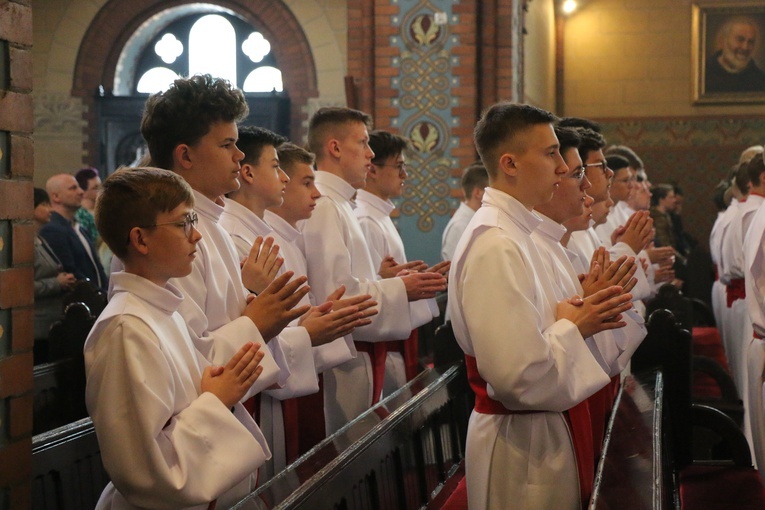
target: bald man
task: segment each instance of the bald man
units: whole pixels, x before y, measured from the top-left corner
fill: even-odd
[[[52,213],[50,222],[42,227],[39,234],[49,245],[61,262],[65,271],[73,273],[78,280],[87,279],[96,287],[106,291],[107,279],[94,246],[74,220],[75,213],[80,209],[84,193],[73,176],[69,174],[58,174],[49,178],[46,184],[46,189],[50,197]]]

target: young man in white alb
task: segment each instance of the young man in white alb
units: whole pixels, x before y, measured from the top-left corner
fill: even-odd
[[[618,317],[632,307],[629,294],[622,294],[622,287],[612,286],[584,299],[574,295],[562,303],[555,300],[556,285],[541,264],[540,255],[530,235],[542,222],[532,209],[550,199],[568,169],[559,152],[559,144],[553,129],[554,115],[531,106],[500,103],[487,110],[475,129],[475,142],[490,178],[481,206],[459,243],[451,266],[448,304],[457,341],[465,353],[469,380],[476,394],[476,405],[469,421],[466,456],[467,499],[471,509],[490,509],[511,506],[521,509],[580,509],[587,490],[586,474],[579,480],[575,452],[565,412],[608,384],[611,380],[584,339],[598,332],[626,326]]]
[[[260,425],[272,448],[273,462],[269,462],[262,471],[264,481],[287,466],[287,443],[296,439],[285,437],[285,433],[298,428],[297,415],[283,402],[287,399],[304,396],[319,391],[318,375],[314,361],[313,348],[325,346],[336,339],[341,340],[329,348],[341,349],[349,360],[352,355],[342,337],[352,332],[354,328],[368,322],[356,304],[323,302],[282,331],[277,339],[289,362],[290,376],[282,388],[266,392],[260,402]],[[221,226],[231,235],[239,256],[244,261],[256,240],[266,238],[264,246],[268,246],[273,229],[264,219],[265,208],[280,205],[289,179],[279,166],[277,147],[286,139],[266,129],[257,127],[241,127],[237,146],[245,153],[239,176],[240,188],[228,194],[220,221]],[[275,263],[269,271],[275,276],[281,267]],[[307,295],[301,301],[307,302]],[[362,295],[359,303],[365,301]]]
[[[450,262],[446,260],[429,269],[423,261],[407,261],[403,242],[390,216],[396,207],[390,199],[398,197],[402,194],[407,175],[405,151],[409,144],[404,138],[382,130],[370,132],[370,146],[376,154],[368,174],[365,188],[357,192],[355,212],[368,245],[373,264],[381,268],[379,275],[383,278],[395,277],[401,270],[420,271],[433,271],[443,274],[448,273]],[[400,388],[419,372],[417,329],[439,315],[438,307],[434,299],[411,302],[410,311],[413,330],[408,338],[387,343],[387,355],[383,395],[387,396]]]
[[[474,213],[481,205],[484,190],[488,184],[488,177],[484,165],[479,161],[468,166],[463,172],[460,183],[463,191],[464,198],[444,229],[442,236],[441,256],[444,261],[449,260],[453,257],[456,246]]]
[[[370,120],[367,115],[356,110],[335,107],[319,109],[310,120],[308,138],[310,150],[316,155],[316,185],[322,195],[312,216],[301,225],[303,245],[311,287],[316,295],[328,295],[341,286],[345,287],[347,295],[369,294],[378,304],[378,313],[370,325],[356,329],[352,335],[360,356],[324,373],[327,432],[331,433],[369,408],[381,395],[386,355],[385,342],[408,337],[412,329],[409,306],[410,301],[432,298],[446,287],[446,279],[438,273],[413,273],[398,277],[380,279],[357,219],[353,211],[353,199],[357,190],[364,187],[374,154],[370,148],[367,127]]]

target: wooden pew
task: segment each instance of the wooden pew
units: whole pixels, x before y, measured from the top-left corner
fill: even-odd
[[[694,403],[690,397],[692,363],[690,335],[667,310],[657,310],[648,319],[648,336],[633,357],[632,368],[636,378],[649,379],[656,370],[660,371],[657,380],[661,382],[660,398],[654,398],[654,405],[660,415],[653,422],[653,471],[656,482],[664,485],[658,508],[679,508],[684,510],[747,509],[765,509],[765,492],[757,472],[752,466],[749,447],[738,425],[722,411],[711,406]],[[631,430],[625,440],[629,445],[638,434]],[[617,434],[616,422],[613,422],[612,437]],[[601,462],[606,464],[609,458],[607,452]],[[661,474],[657,475],[656,466],[661,466]],[[657,447],[655,442],[659,437],[662,444]]]
[[[32,489],[34,510],[82,510],[94,508],[99,496],[109,480],[101,464],[100,452],[94,428],[90,419],[86,418],[45,433],[34,436],[32,443],[32,460],[33,472]]]
[[[465,366],[458,364],[439,370],[429,368],[400,390],[317,446],[239,504],[237,508],[325,508],[333,501],[348,508],[368,507],[384,509],[436,508],[440,497],[444,499],[462,478],[465,441],[468,416],[464,390],[460,378]],[[100,451],[91,419],[84,419],[33,437],[33,508],[63,510],[93,508],[108,479],[100,461]]]
[[[89,309],[85,304],[77,302],[67,305],[63,318],[51,327],[50,342],[50,350],[52,362],[34,366],[35,392],[34,399],[33,434],[39,434],[78,420],[87,416],[85,405],[85,375],[83,351],[84,342],[95,320]]]
[[[81,357],[67,359],[35,366],[33,370],[35,389],[33,404],[33,434],[40,434],[79,420],[87,416],[84,397],[85,386],[83,361]]]
[[[628,510],[659,510],[674,507],[675,495],[671,478],[671,470],[666,466],[665,435],[661,428],[664,421],[664,377],[660,371],[642,377],[628,376],[621,385],[606,432],[600,461],[597,468],[593,494],[589,510],[621,509]]]
[[[461,478],[468,415],[464,401],[465,391],[459,378],[465,365],[457,364],[442,370],[434,369],[425,370],[406,386],[325,440],[233,508],[293,509],[298,508],[366,508],[403,510],[425,508],[436,508],[439,495],[446,496]]]

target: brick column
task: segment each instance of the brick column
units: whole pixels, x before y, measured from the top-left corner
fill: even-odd
[[[523,0],[461,0],[457,2],[431,2],[427,0],[348,0],[348,74],[353,77],[358,99],[356,107],[371,114],[376,128],[391,130],[412,140],[413,149],[407,155],[410,167],[409,182],[402,197],[395,200],[398,210],[392,215],[407,248],[408,257],[434,263],[440,258],[441,233],[463,195],[459,183],[462,170],[477,158],[472,133],[481,111],[499,100],[519,100],[522,96],[522,46]]]
[[[32,90],[32,13],[31,0],[0,0],[0,508],[31,508],[31,445],[33,389],[33,228],[31,221],[33,204],[33,148],[31,136],[33,129]]]

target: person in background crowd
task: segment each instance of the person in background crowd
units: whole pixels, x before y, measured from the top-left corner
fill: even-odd
[[[657,247],[671,246],[677,251],[677,243],[674,234],[674,228],[670,217],[669,212],[674,210],[675,204],[675,196],[673,187],[668,184],[659,184],[652,187],[651,207],[650,211],[651,217],[654,221],[654,227],[655,231],[654,242]]]
[[[484,190],[488,184],[488,176],[483,165],[480,161],[472,164],[464,170],[461,181],[464,198],[452,217],[447,224],[442,235],[442,243],[441,256],[444,261],[451,259],[461,236],[475,212],[481,205]]]
[[[79,170],[75,175],[78,184],[83,191],[83,196],[80,209],[75,214],[75,221],[79,224],[83,231],[94,245],[98,246],[97,240],[98,236],[94,219],[94,214],[95,202],[101,187],[101,180],[97,170],[91,167],[87,167]]]
[[[61,263],[66,271],[73,273],[78,280],[88,279],[97,289],[107,290],[108,281],[97,254],[94,244],[87,236],[74,222],[75,213],[80,209],[84,193],[73,176],[69,174],[58,174],[49,178],[46,184],[46,190],[49,195],[51,203],[51,221],[40,228],[39,235],[46,241]]]
[[[61,262],[44,239],[37,234],[42,226],[50,222],[51,212],[50,200],[46,191],[39,188],[34,188],[34,207],[33,216],[36,235],[34,241],[34,360],[35,364],[47,362],[47,343],[50,326],[62,316],[62,298],[65,292],[73,286],[76,281],[75,277],[72,273],[64,271]]]

